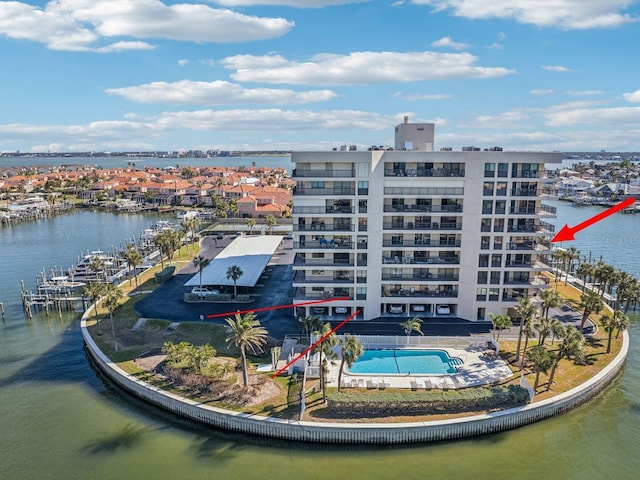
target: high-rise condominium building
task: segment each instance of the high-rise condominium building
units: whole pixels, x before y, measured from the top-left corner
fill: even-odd
[[[298,307],[295,313],[339,319],[360,309],[362,320],[385,316],[458,317],[470,320],[488,320],[488,313],[507,314],[521,296],[535,296],[548,284],[542,273],[550,269],[546,259],[551,249],[549,240],[554,228],[544,220],[555,216],[555,209],[541,203],[540,192],[546,163],[560,163],[562,155],[550,153],[506,152],[494,147],[491,151],[433,151],[433,124],[411,124],[406,121],[396,128],[396,145],[403,145],[404,150],[297,152],[293,154],[295,187],[294,196],[294,304],[318,300],[341,299],[325,303]]]

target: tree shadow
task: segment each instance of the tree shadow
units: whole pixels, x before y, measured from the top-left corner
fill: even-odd
[[[113,454],[123,449],[130,449],[141,444],[143,440],[143,437],[147,430],[145,427],[135,427],[131,424],[126,424],[121,431],[108,435],[103,438],[90,443],[83,447],[82,451],[93,455],[106,453],[107,454]]]

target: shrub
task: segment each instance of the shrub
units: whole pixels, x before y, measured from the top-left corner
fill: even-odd
[[[328,396],[328,410],[335,414],[356,417],[389,416],[398,415],[417,415],[451,413],[459,413],[475,411],[483,411],[508,408],[526,404],[529,398],[527,391],[518,385],[469,388],[460,390],[444,391],[394,393],[388,392],[372,393],[335,393]]]

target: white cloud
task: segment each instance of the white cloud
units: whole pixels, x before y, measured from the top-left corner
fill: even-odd
[[[178,62],[177,62],[180,67],[182,67],[186,66],[189,62],[189,60],[187,59],[179,59]]]
[[[266,5],[271,6],[287,6],[299,8],[317,8],[329,6],[356,3],[362,3],[370,0],[211,0],[212,2],[225,7],[254,6]]]
[[[96,48],[95,51],[101,53],[105,53],[118,52],[130,50],[152,50],[156,48],[156,47],[145,42],[139,41],[121,41],[102,47]]]
[[[575,108],[564,106],[560,106],[555,109],[548,111],[546,115],[548,125],[556,127],[564,127],[580,125],[587,125],[598,126],[604,129],[606,127],[618,127],[622,124],[631,127],[640,127],[640,107],[621,107],[599,108]]]
[[[558,27],[564,29],[583,29],[613,27],[637,21],[637,17],[624,13],[624,9],[633,2],[626,0],[513,0],[507,1],[485,0],[411,0],[415,4],[432,6],[435,11],[451,10],[455,16],[473,19],[487,19],[492,18],[513,19],[520,23],[549,27]]]
[[[400,92],[396,92],[394,95],[395,97],[405,101],[410,101],[433,100],[441,100],[453,98],[451,94],[422,94],[414,93],[412,94]]]
[[[48,2],[44,8],[18,2],[0,2],[0,33],[14,39],[35,41],[43,43],[53,50],[84,51],[114,51],[138,47],[145,49],[151,48],[143,42],[118,42],[110,46],[95,46],[101,39],[110,37],[159,38],[184,41],[229,43],[265,39],[285,35],[294,25],[285,19],[250,16],[224,9],[217,9],[201,4],[177,4],[167,5],[157,0],[58,0]]]
[[[277,132],[343,130],[355,129],[365,131],[378,131],[391,129],[400,121],[401,115],[383,115],[377,113],[353,110],[339,110],[321,111],[299,110],[263,109],[254,110],[240,109],[218,111],[212,110],[169,112],[163,113],[156,123],[165,128],[187,128],[195,130],[216,131]]]
[[[604,93],[603,91],[597,90],[581,90],[579,91],[567,91],[566,94],[572,96],[591,96],[600,95]]]
[[[237,84],[223,81],[202,82],[184,80],[172,83],[162,82],[156,82],[121,88],[112,88],[105,90],[108,94],[119,95],[136,102],[189,105],[219,105],[269,103],[277,105],[288,104],[300,104],[330,100],[338,95],[329,90],[296,91],[287,89],[273,89],[265,88],[247,89]]]
[[[533,96],[543,96],[555,94],[553,89],[534,89],[529,91],[529,94]]]
[[[640,102],[640,90],[636,90],[635,92],[625,93],[623,94],[623,98],[628,101],[631,102],[635,103]]]
[[[554,66],[550,65],[543,65],[542,67],[544,70],[556,72],[569,72],[572,71],[568,68],[563,66],[557,65]]]
[[[287,84],[326,85],[372,84],[468,78],[495,78],[515,73],[515,70],[501,67],[488,67],[476,66],[477,57],[468,53],[443,53],[427,51],[423,52],[354,52],[347,55],[320,54],[305,62],[288,61],[279,55],[256,56],[242,55],[227,57],[221,61],[226,68],[237,71],[230,76],[236,81]]]
[[[491,49],[496,50],[500,50],[504,48],[504,45],[497,42],[493,42],[495,43],[490,44],[488,48]]]
[[[462,50],[468,47],[468,44],[453,41],[450,37],[444,37],[440,39],[429,44],[434,47],[446,47],[451,48],[455,50]]]

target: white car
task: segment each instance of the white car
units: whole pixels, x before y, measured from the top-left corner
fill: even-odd
[[[346,314],[348,310],[347,307],[336,307],[335,309],[335,313],[338,314]]]
[[[219,290],[215,289],[210,289],[207,287],[202,287],[196,286],[198,287],[193,287],[191,293],[195,295],[202,296],[213,295],[217,295],[220,293]]]
[[[388,309],[389,313],[394,313],[392,314],[399,313],[403,313],[404,309],[404,307],[403,305],[399,305],[393,304],[394,305],[389,305]]]
[[[425,305],[417,304],[419,305],[414,305],[412,306],[412,310],[415,312],[424,312],[425,310]]]
[[[449,305],[438,305],[436,309],[437,314],[440,315],[449,315],[451,312]]]

